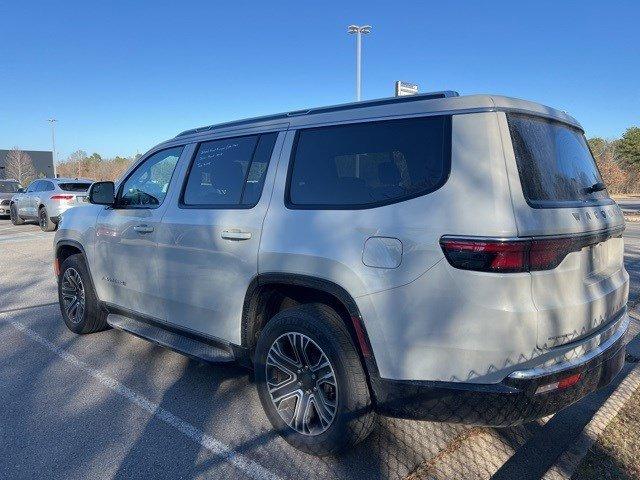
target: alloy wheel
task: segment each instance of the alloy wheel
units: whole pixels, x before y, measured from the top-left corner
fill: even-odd
[[[277,338],[270,347],[265,364],[268,391],[272,402],[283,421],[298,433],[313,436],[318,435],[326,431],[335,419],[337,410],[337,384],[334,369],[324,351],[308,336],[295,332],[288,332]]]
[[[64,310],[68,318],[72,323],[76,324],[83,320],[85,308],[85,292],[81,276],[76,269],[70,267],[65,270],[62,280],[61,289]]]

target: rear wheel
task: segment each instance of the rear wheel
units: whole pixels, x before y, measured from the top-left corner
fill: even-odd
[[[53,222],[49,216],[45,207],[41,207],[39,210],[39,225],[42,230],[46,232],[50,232],[55,230],[57,225]]]
[[[340,316],[333,309],[321,304],[311,304],[294,307],[280,312],[266,325],[259,338],[255,354],[255,376],[261,402],[273,426],[290,444],[303,451],[317,455],[333,455],[352,447],[367,437],[374,427],[375,414],[373,412],[366,377],[358,354]]]
[[[60,309],[65,323],[70,330],[79,334],[93,333],[107,328],[107,313],[101,309],[98,299],[93,288],[83,255],[77,254],[70,256],[62,262],[58,279],[58,289]]]
[[[18,214],[15,204],[11,204],[10,209],[10,218],[13,225],[23,225],[25,222]]]

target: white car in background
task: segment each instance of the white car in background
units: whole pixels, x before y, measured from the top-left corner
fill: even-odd
[[[54,231],[63,212],[73,207],[86,204],[88,200],[87,192],[92,182],[91,180],[64,178],[46,178],[35,180],[27,187],[26,191],[12,196],[9,207],[11,220],[14,225],[20,225],[30,220],[37,220],[43,231]]]
[[[10,216],[10,207],[11,199],[15,194],[20,192],[23,190],[22,187],[18,181],[11,179],[7,179],[5,180],[0,180],[0,216],[5,217]]]

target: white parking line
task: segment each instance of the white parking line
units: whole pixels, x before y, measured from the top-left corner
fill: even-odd
[[[278,476],[254,461],[247,458],[222,442],[206,434],[191,424],[179,418],[157,404],[152,402],[111,377],[91,367],[74,355],[57,346],[20,322],[16,321],[10,321],[11,325],[19,331],[57,355],[65,361],[79,368],[90,375],[104,386],[125,398],[134,404],[150,413],[159,419],[173,427],[192,440],[242,471],[247,478],[260,479],[269,479],[278,480]]]

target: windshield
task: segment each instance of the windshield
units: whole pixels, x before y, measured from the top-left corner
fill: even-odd
[[[606,202],[610,201],[601,177],[583,134],[580,130],[564,124],[538,117],[508,113],[507,117],[519,174],[524,194],[529,204],[534,207],[572,206]]]
[[[15,182],[0,181],[0,193],[17,193],[18,189],[21,188],[19,183]]]

